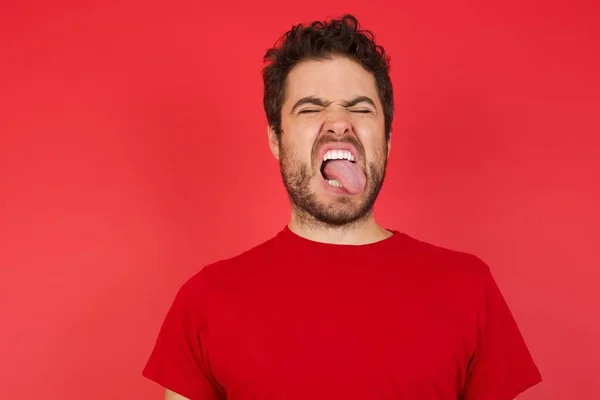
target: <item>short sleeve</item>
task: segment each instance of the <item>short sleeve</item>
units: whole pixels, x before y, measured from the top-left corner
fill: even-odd
[[[143,371],[143,376],[157,383],[165,388],[177,393],[191,400],[215,400],[220,399],[218,390],[214,380],[211,376],[205,356],[206,352],[203,346],[201,336],[203,317],[191,290],[188,281],[178,292],[167,314],[161,327],[154,347]]]
[[[459,399],[463,400],[513,400],[519,394],[542,381],[541,374],[535,364],[510,310],[487,266],[484,275],[483,295],[478,323],[477,346],[468,368],[466,385]]]

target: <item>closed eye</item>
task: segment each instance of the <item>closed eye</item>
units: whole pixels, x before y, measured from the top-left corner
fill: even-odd
[[[310,109],[307,109],[299,111],[299,114],[303,114],[314,113],[318,112],[321,110]]]
[[[368,109],[354,109],[356,110],[351,110],[351,112],[356,113],[361,113],[365,114],[373,112],[372,111]]]

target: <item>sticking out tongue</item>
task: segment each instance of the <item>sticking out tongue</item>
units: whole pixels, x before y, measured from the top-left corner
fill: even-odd
[[[366,182],[366,178],[358,163],[351,162],[346,160],[331,160],[326,162],[323,172],[327,180],[336,180],[343,185],[344,189],[351,194],[357,194],[363,191]]]

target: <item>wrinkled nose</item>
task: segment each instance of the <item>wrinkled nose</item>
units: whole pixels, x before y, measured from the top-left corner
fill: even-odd
[[[330,112],[325,122],[324,129],[327,133],[338,136],[346,136],[352,132],[352,126],[348,117],[344,113],[338,112]]]

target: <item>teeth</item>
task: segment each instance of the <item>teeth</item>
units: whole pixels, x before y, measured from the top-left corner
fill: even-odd
[[[355,161],[354,157],[350,151],[346,150],[329,150],[324,156],[323,161],[339,159],[343,159],[348,160],[353,162]]]
[[[336,187],[340,187],[340,188],[344,186],[338,181],[336,180],[329,180],[327,181],[329,185]]]

